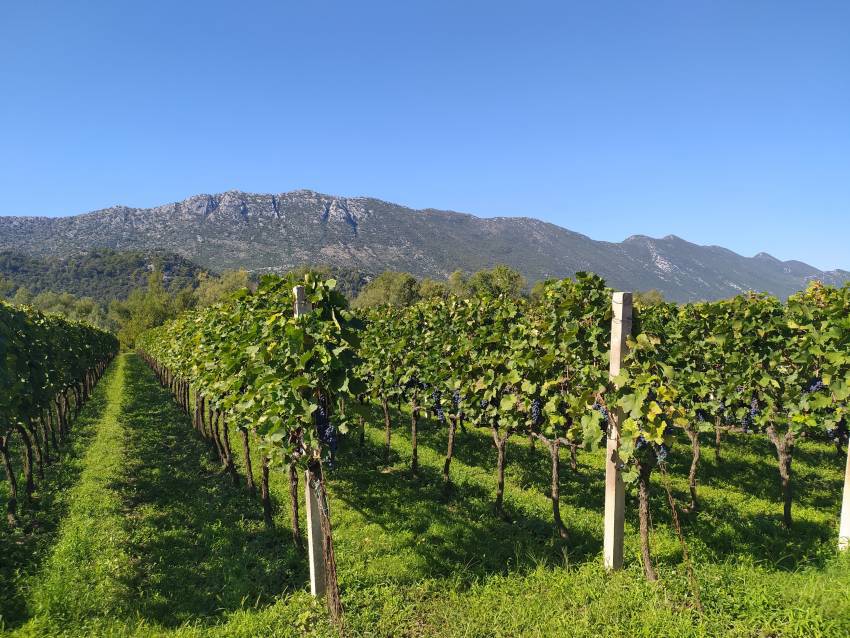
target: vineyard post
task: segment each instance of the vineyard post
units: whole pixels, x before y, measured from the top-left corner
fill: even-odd
[[[605,569],[609,571],[621,569],[623,564],[625,501],[625,489],[619,465],[619,428],[623,418],[622,409],[609,407],[610,420],[607,440],[606,463],[604,527],[603,558]],[[627,349],[626,339],[632,329],[632,294],[628,292],[615,292],[612,296],[612,315],[609,378],[613,379],[619,374]]]
[[[839,530],[839,540],[838,542],[839,550],[844,551],[850,550],[850,447],[848,447],[848,455],[846,465],[841,514]]]
[[[308,469],[305,473],[305,493],[308,555],[310,576],[311,594],[316,597],[323,597],[326,593],[325,570],[324,570],[322,533],[320,517],[320,505],[315,490],[311,489],[310,480],[310,473]],[[312,307],[306,295],[304,286],[298,285],[293,288],[295,300],[294,315],[298,317],[311,311]]]

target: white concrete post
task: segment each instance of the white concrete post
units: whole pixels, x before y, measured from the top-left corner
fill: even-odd
[[[307,531],[307,540],[311,594],[316,597],[323,597],[326,592],[326,585],[322,544],[322,534],[320,516],[319,503],[316,492],[311,483],[311,474],[308,469],[305,473],[305,496]],[[294,306],[294,315],[298,317],[312,310],[312,306],[307,299],[304,286],[298,285],[293,288],[295,301]]]
[[[293,288],[295,300],[294,315],[297,317],[312,311],[312,306],[311,301],[307,300],[304,286],[298,285]]]
[[[848,446],[848,456],[846,465],[841,514],[840,518],[839,535],[839,540],[838,542],[839,550],[846,551],[850,550],[850,446]]]
[[[609,432],[607,440],[605,494],[603,560],[605,569],[609,571],[622,569],[623,564],[625,495],[624,485],[619,466],[619,427],[623,419],[622,411],[609,406]],[[628,292],[614,292],[612,298],[612,316],[609,378],[613,379],[619,374],[627,349],[626,339],[632,329],[632,294]]]

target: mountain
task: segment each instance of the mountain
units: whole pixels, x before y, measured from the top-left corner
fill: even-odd
[[[469,214],[431,209],[417,210],[372,198],[331,196],[305,190],[279,194],[253,194],[231,191],[216,195],[198,195],[179,202],[151,208],[115,207],[70,217],[0,217],[0,249],[10,249],[36,256],[73,256],[99,247],[117,250],[161,250],[179,254],[207,268],[218,270],[243,267],[256,272],[281,271],[307,264],[326,264],[375,273],[388,269],[408,271],[416,275],[443,278],[456,269],[472,271],[504,262],[520,270],[530,280],[569,276],[581,269],[602,274],[613,288],[639,290],[657,289],[673,300],[717,299],[752,289],[785,296],[804,287],[812,278],[835,284],[850,280],[850,271],[822,271],[798,261],[783,262],[763,253],[749,258],[719,247],[695,245],[673,235],[658,239],[635,235],[620,243],[599,241],[540,220],[523,217],[479,218]]]
[[[125,298],[133,289],[144,284],[149,273],[155,269],[162,271],[165,286],[174,290],[196,284],[199,275],[203,269],[180,255],[158,251],[127,251],[119,252],[108,249],[100,249],[65,257],[47,256],[32,256],[16,251],[6,250],[0,251],[0,279],[10,282],[14,288],[24,287],[34,294],[46,291],[70,293],[78,297],[90,297],[100,301]]]

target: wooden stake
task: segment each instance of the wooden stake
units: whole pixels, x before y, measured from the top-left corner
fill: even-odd
[[[321,514],[319,510],[320,505],[315,487],[311,480],[311,473],[308,469],[305,473],[305,492],[308,554],[311,594],[316,597],[325,597],[327,589],[322,544]]]
[[[839,530],[839,540],[838,542],[839,550],[844,551],[850,550],[850,446],[848,446],[848,456],[846,465],[841,514]]]
[[[307,539],[311,592],[313,596],[320,597],[325,596],[327,587],[323,557],[323,542],[318,497],[312,484],[309,469],[305,475],[305,494],[307,526]],[[293,288],[295,301],[294,314],[298,317],[312,310],[312,306],[307,299],[304,286],[298,285]]]
[[[304,315],[312,310],[312,306],[311,301],[307,300],[304,286],[298,285],[293,288],[295,300],[294,316],[298,317]]]
[[[609,408],[609,431],[607,440],[604,525],[603,560],[605,569],[609,571],[622,569],[623,564],[625,495],[624,485],[619,466],[620,462],[618,454],[619,444],[619,428],[624,416],[621,410]],[[627,292],[614,292],[612,298],[612,316],[609,378],[613,379],[619,374],[622,363],[627,351],[626,339],[632,329],[632,294]]]

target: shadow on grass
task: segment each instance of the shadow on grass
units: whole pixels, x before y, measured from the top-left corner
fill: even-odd
[[[801,517],[800,510],[803,506],[823,509],[836,507],[840,484],[836,481],[825,481],[816,464],[824,462],[827,456],[811,452],[794,459],[793,488],[795,492],[792,513],[797,512],[790,530],[782,525],[782,502],[774,446],[761,436],[727,434],[722,442],[721,461],[717,461],[713,445],[702,444],[702,459],[698,473],[700,506],[695,513],[679,513],[685,537],[695,540],[709,552],[704,560],[719,561],[745,556],[749,559],[782,570],[795,570],[804,565],[823,566],[833,553],[834,529],[827,523]],[[689,445],[683,443],[682,453],[671,455],[668,470],[672,485],[671,490],[677,502],[683,504],[691,500],[685,483],[691,460]],[[652,518],[654,523],[673,528],[673,522],[662,480],[657,470],[653,475]],[[818,489],[816,495],[811,492],[816,485]],[[765,512],[766,504],[771,511]]]
[[[345,505],[359,512],[368,522],[377,524],[402,540],[402,546],[421,556],[428,572],[412,574],[410,579],[452,577],[467,582],[486,575],[528,571],[540,565],[563,565],[567,553],[571,562],[584,562],[601,552],[601,539],[588,535],[585,529],[570,529],[570,537],[566,542],[554,538],[551,519],[542,517],[531,511],[521,497],[516,501],[509,492],[506,496],[506,507],[510,520],[503,520],[495,515],[493,505],[495,486],[495,460],[485,465],[493,487],[459,465],[452,466],[452,484],[445,486],[439,467],[422,463],[416,478],[411,476],[409,468],[396,467],[382,473],[383,447],[368,438],[362,449],[350,439],[344,443],[339,467],[330,475],[333,492]],[[420,450],[438,440],[440,432],[429,424],[421,431]],[[394,432],[395,441],[408,443],[402,432]],[[406,579],[402,574],[393,574],[395,580]],[[513,457],[508,464],[523,462]],[[465,444],[460,442],[459,455]]]
[[[426,557],[437,575],[452,573],[452,563],[475,565],[468,573],[474,576],[503,571],[507,556],[520,560],[512,568],[562,560],[561,548],[568,549],[571,563],[597,559],[601,548],[601,526],[604,498],[604,474],[599,459],[592,459],[593,467],[581,462],[587,453],[580,452],[578,473],[570,470],[565,450],[561,470],[561,504],[599,517],[600,537],[579,536],[570,524],[569,508],[563,515],[572,537],[565,544],[552,543],[551,519],[531,515],[523,508],[515,509],[513,524],[493,519],[491,505],[494,489],[460,476],[451,502],[457,507],[447,509],[437,468],[423,467],[421,480],[413,483],[406,472],[382,475],[377,471],[383,448],[367,445],[368,463],[356,468],[347,468],[338,476],[347,482],[345,493],[358,494],[347,501],[371,520],[426,535],[427,542],[417,543],[417,551]],[[780,493],[774,446],[762,437],[725,436],[721,462],[716,462],[713,446],[704,442],[699,474],[702,509],[692,515],[680,514],[685,538],[703,551],[700,559],[715,561],[743,556],[778,569],[793,570],[803,565],[822,565],[832,553],[834,530],[828,523],[797,516],[790,531],[782,526]],[[834,452],[825,448],[800,450],[795,462],[795,507],[835,508],[840,494],[840,480],[824,479],[822,465],[834,463]],[[525,491],[548,497],[550,481],[548,452],[539,444],[533,449],[519,435],[508,440],[508,482]],[[494,476],[495,453],[487,431],[469,425],[466,432],[458,431],[455,441],[455,459]],[[690,501],[685,482],[690,464],[690,445],[684,440],[676,443],[679,454],[672,454],[668,470],[673,480],[673,495],[680,504]],[[653,524],[662,525],[667,536],[674,534],[671,512],[659,473],[654,472],[651,503]],[[432,421],[422,421],[419,432],[420,449],[427,447],[439,456],[445,454],[446,428]],[[626,521],[636,530],[638,526],[636,499],[632,493],[627,498]],[[392,436],[408,445],[410,436],[405,427],[396,427]],[[757,499],[751,506],[737,502],[730,506],[724,492],[745,499]],[[657,557],[663,562],[677,563],[682,560],[676,548],[672,554]],[[407,424],[406,413],[394,413],[393,424]],[[444,530],[440,535],[429,531],[433,528]],[[773,511],[766,514],[766,503]]]
[[[307,579],[305,559],[294,549],[288,530],[264,528],[259,503],[242,488],[233,486],[228,475],[223,475],[207,444],[192,429],[189,418],[179,410],[169,393],[158,385],[151,372],[138,357],[132,356],[127,361],[127,384],[123,418],[127,436],[128,465],[123,484],[116,486],[122,493],[130,520],[131,551],[136,561],[136,580],[132,585],[138,596],[134,604],[140,616],[168,627],[201,617],[211,618],[238,608],[266,606],[288,589],[302,588]]]
[[[94,426],[101,418],[106,405],[105,387],[114,369],[114,365],[99,382],[88,403],[84,406],[76,420],[71,424],[69,436],[60,450],[60,459],[45,467],[45,479],[37,480],[32,502],[27,504],[23,496],[23,479],[19,478],[19,527],[12,529],[6,525],[5,516],[0,523],[0,629],[20,626],[27,618],[24,579],[36,574],[42,561],[55,541],[59,525],[68,510],[67,492],[77,481],[82,470],[81,460],[96,431]],[[0,487],[0,502],[5,503],[8,494],[5,483]],[[20,459],[15,457],[16,469],[20,470]]]

